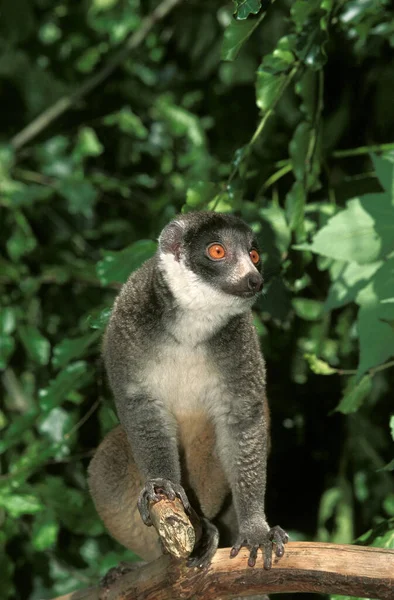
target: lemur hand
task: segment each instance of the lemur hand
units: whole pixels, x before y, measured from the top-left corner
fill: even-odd
[[[255,565],[257,556],[258,549],[261,548],[263,553],[265,569],[270,569],[272,565],[272,556],[273,544],[275,544],[275,553],[278,558],[284,555],[284,545],[289,539],[287,534],[281,527],[277,526],[270,528],[267,522],[263,520],[256,525],[256,523],[252,524],[241,525],[239,534],[231,550],[230,557],[233,558],[238,554],[242,546],[246,546],[250,551],[248,565],[252,567]]]
[[[147,480],[144,487],[141,492],[138,501],[138,507],[142,520],[147,526],[151,526],[152,524],[149,511],[149,502],[158,502],[161,498],[160,494],[166,496],[170,500],[174,500],[176,496],[180,499],[187,513],[190,509],[190,505],[186,493],[181,485],[174,483],[167,479],[158,478]]]

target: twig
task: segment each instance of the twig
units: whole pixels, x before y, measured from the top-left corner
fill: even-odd
[[[47,127],[56,119],[89,93],[111,75],[116,68],[126,59],[129,53],[140,45],[154,25],[165,17],[181,0],[163,0],[152,13],[145,18],[138,29],[129,38],[122,49],[113,56],[104,67],[89,79],[73,93],[60,99],[47,109],[11,139],[11,144],[17,151]]]

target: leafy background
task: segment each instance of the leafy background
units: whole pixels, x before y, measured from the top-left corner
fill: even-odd
[[[0,172],[1,258],[0,366],[3,392],[0,414],[0,598],[43,600],[96,582],[110,567],[131,556],[106,535],[88,496],[85,471],[94,448],[117,421],[99,358],[101,337],[118,285],[153,252],[160,229],[176,212],[201,208],[235,212],[247,220],[260,235],[264,252],[266,291],[256,307],[255,318],[267,362],[273,438],[267,502],[270,521],[285,526],[293,538],[394,547],[393,413],[394,285],[394,10],[389,0],[255,0],[179,2],[90,93],[80,93],[84,85],[127,46],[129,38],[154,9],[157,2],[130,0],[2,0],[0,8]],[[71,108],[52,121],[46,112],[33,136],[19,136],[25,126],[60,99],[72,97]]]

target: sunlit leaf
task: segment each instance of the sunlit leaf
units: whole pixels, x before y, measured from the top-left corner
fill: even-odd
[[[22,515],[29,514],[35,514],[45,509],[44,505],[38,498],[31,494],[20,494],[10,493],[5,490],[0,489],[0,507],[4,508],[13,518],[18,518]]]
[[[314,252],[340,260],[348,261],[350,260],[363,264],[375,261],[384,256],[394,249],[394,207],[390,198],[382,194],[369,194],[360,198],[349,201],[346,209],[342,211],[330,219],[325,227],[318,231],[310,245],[297,246],[298,249],[310,250]],[[334,238],[336,243],[331,243]]]
[[[38,551],[41,552],[50,548],[55,544],[58,534],[60,528],[55,516],[51,511],[46,511],[37,515],[34,521],[32,531],[32,536],[31,540],[34,548]]]
[[[326,362],[320,359],[319,360],[315,354],[304,354],[304,357],[307,361],[311,370],[315,373],[319,375],[329,375],[333,374],[337,372],[337,370],[333,368]]]

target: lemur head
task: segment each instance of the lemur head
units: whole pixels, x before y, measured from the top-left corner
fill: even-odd
[[[257,242],[251,229],[240,219],[231,215],[209,212],[194,212],[179,216],[165,227],[159,239],[159,265],[175,298],[183,308],[196,309],[217,307],[227,309],[235,313],[248,310],[263,285],[261,260]]]

